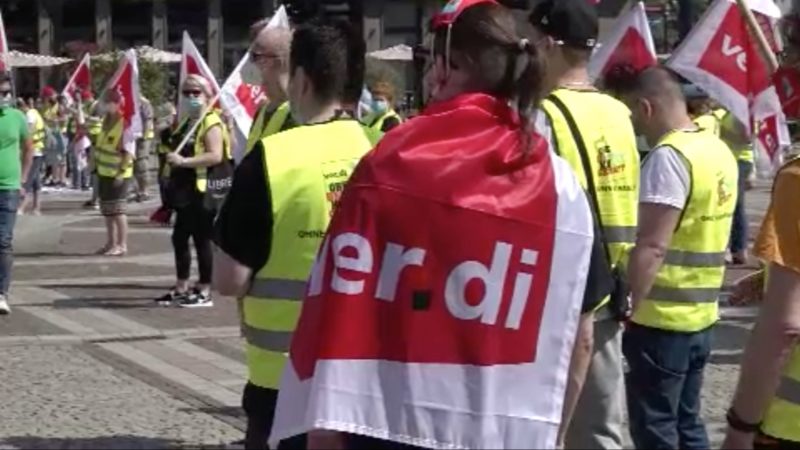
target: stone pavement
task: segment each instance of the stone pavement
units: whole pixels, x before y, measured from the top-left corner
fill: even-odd
[[[46,195],[44,217],[21,217],[17,227],[16,258],[12,296],[13,315],[0,319],[0,400],[0,448],[175,448],[218,447],[242,438],[244,423],[239,404],[246,371],[234,300],[217,297],[214,308],[188,309],[158,307],[151,301],[171,287],[174,277],[169,229],[149,224],[146,219],[156,203],[134,205],[131,221],[129,256],[112,259],[91,255],[104,241],[103,221],[96,211],[80,210],[85,194],[66,192]],[[707,371],[703,410],[714,440],[720,441],[724,415],[735,383],[739,358],[757,310],[724,308],[725,319],[718,327],[712,364]],[[767,203],[768,188],[762,185],[748,199],[755,231]],[[730,281],[744,275],[748,269],[730,270]]]

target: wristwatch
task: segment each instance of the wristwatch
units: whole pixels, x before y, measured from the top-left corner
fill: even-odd
[[[746,433],[755,433],[759,431],[761,427],[761,423],[748,423],[741,419],[735,411],[732,406],[727,412],[726,417],[727,422],[731,429],[741,432]]]

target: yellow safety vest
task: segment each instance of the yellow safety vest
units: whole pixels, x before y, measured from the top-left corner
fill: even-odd
[[[550,122],[553,132],[555,151],[570,164],[584,189],[588,189],[587,173],[591,173],[604,236],[608,245],[610,261],[613,267],[626,264],[628,255],[635,242],[638,219],[639,185],[640,162],[635,135],[630,118],[630,110],[622,103],[608,95],[592,91],[579,91],[561,88],[555,91],[541,104]],[[590,167],[585,167],[569,122],[564,114],[563,109],[567,109],[574,120],[580,138],[587,151]],[[597,309],[608,303],[607,297]]]
[[[389,110],[381,115],[371,118],[367,122],[369,127],[379,131],[383,131],[383,126],[386,120],[390,118],[395,118],[401,123],[403,122],[402,117],[398,113],[393,110]]]
[[[663,137],[658,146],[668,146],[676,151],[686,160],[691,178],[691,189],[678,226],[672,238],[662,266],[657,273],[653,288],[637,308],[632,319],[637,324],[654,328],[680,332],[696,332],[706,329],[718,320],[718,298],[724,277],[726,252],[737,196],[738,167],[726,144],[710,133],[702,131],[674,131]]]
[[[66,132],[66,123],[59,126],[57,122],[59,119],[59,105],[57,104],[46,108],[44,112],[44,118],[48,123],[46,124],[54,130],[58,130],[62,132]]]
[[[256,273],[243,304],[245,337],[247,341],[246,353],[250,382],[260,387],[277,389],[289,347],[291,336],[299,316],[307,279],[339,195],[361,157],[373,148],[375,133],[365,133],[363,125],[353,120],[339,120],[322,124],[298,127],[263,139],[265,167],[268,171],[274,221],[269,262]]]
[[[31,138],[33,143],[33,147],[37,155],[40,155],[42,150],[45,148],[46,140],[46,128],[44,120],[41,114],[34,107],[29,110],[35,117],[35,123],[32,132]]]
[[[119,150],[119,146],[124,130],[124,119],[120,119],[108,129],[102,129],[95,149],[95,162],[99,176],[114,178],[118,175],[120,167],[123,162],[123,155]],[[122,178],[129,178],[133,176],[133,158],[128,158],[128,161],[123,171]]]
[[[206,152],[205,141],[205,137],[209,129],[217,125],[221,126],[223,139],[223,159],[231,159],[230,138],[227,127],[217,112],[212,111],[205,116],[195,135],[194,150],[194,155],[197,156],[204,154]],[[208,169],[205,167],[195,167],[196,175],[196,187],[200,193],[206,192],[207,180],[207,173]]]
[[[265,117],[269,109],[269,105],[265,103],[260,109],[251,127],[246,146],[245,153],[249,153],[255,146],[260,141],[265,138],[275,134],[281,131],[286,123],[290,113],[289,103],[287,101],[278,106],[267,121]]]
[[[693,122],[701,129],[710,132],[714,135],[718,137],[720,136],[720,120],[713,111],[711,112],[695,118]]]

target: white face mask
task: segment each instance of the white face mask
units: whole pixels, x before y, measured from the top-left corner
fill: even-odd
[[[0,108],[7,108],[12,106],[13,104],[13,96],[9,93],[5,95],[0,95]]]

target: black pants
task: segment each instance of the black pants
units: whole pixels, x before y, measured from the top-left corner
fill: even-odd
[[[243,393],[242,405],[247,417],[247,427],[245,441],[245,450],[266,450],[268,438],[272,428],[277,401],[278,394],[277,390],[260,387],[248,382]],[[300,435],[280,442],[278,450],[306,450],[306,435]]]
[[[205,209],[201,200],[192,202],[187,206],[176,209],[176,219],[172,235],[172,241],[174,249],[177,278],[181,280],[189,280],[191,268],[191,254],[189,246],[189,238],[193,239],[197,255],[199,274],[199,283],[206,285],[211,284],[212,270],[212,232],[214,216],[214,212]]]

